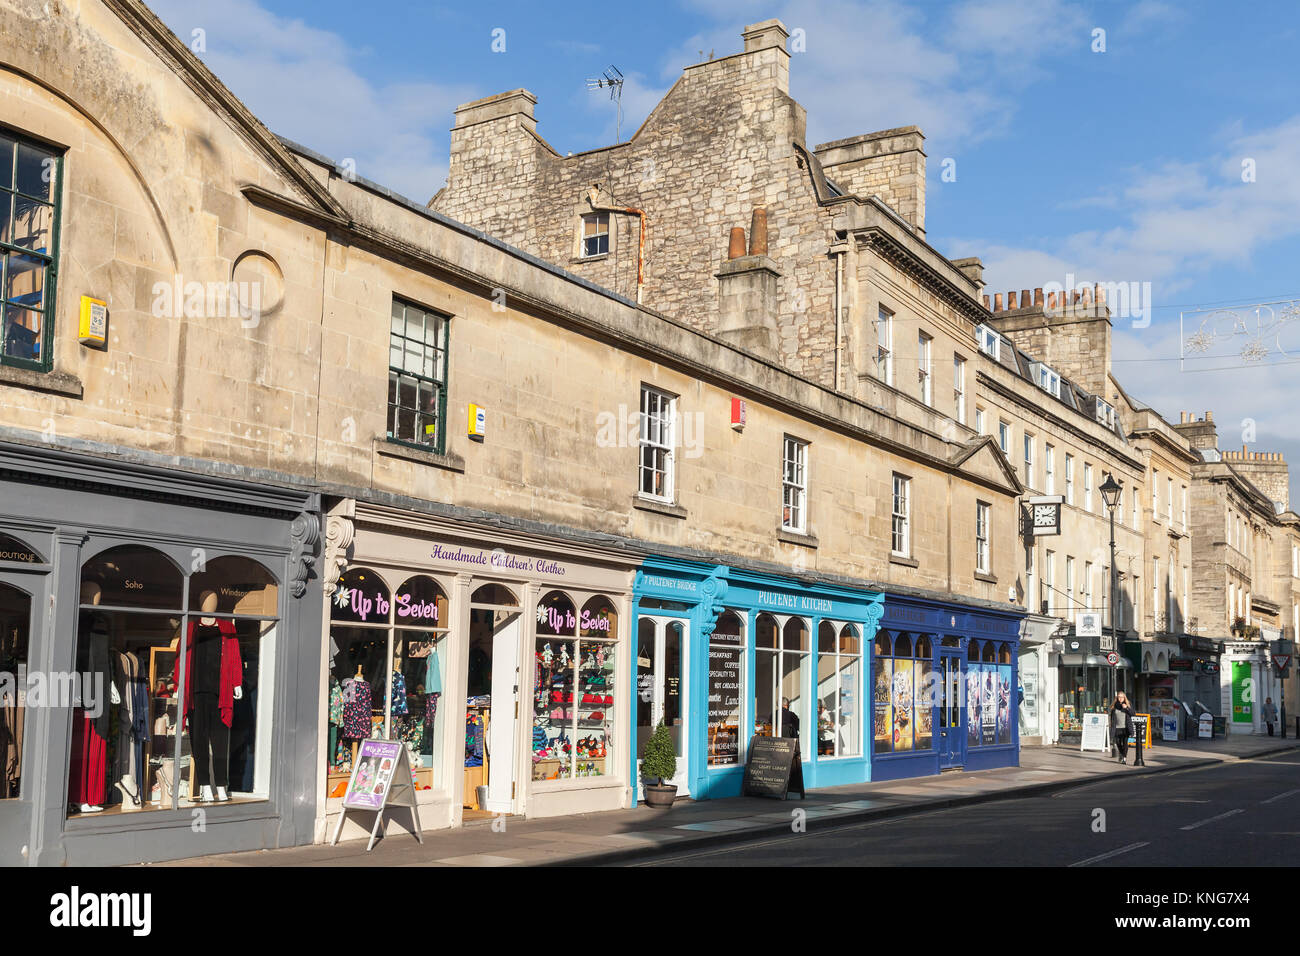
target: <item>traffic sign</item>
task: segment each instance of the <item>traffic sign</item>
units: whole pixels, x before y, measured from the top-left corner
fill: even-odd
[[[1279,672],[1285,672],[1289,666],[1291,655],[1289,654],[1274,654],[1273,659]]]
[[[1116,666],[1119,661],[1119,655],[1113,651],[1108,653],[1106,659],[1111,666]]]

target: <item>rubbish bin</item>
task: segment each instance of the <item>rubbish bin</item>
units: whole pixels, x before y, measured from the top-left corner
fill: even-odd
[[[479,810],[487,810],[486,805],[488,797],[488,785],[480,785],[475,788],[476,792],[477,805]]]

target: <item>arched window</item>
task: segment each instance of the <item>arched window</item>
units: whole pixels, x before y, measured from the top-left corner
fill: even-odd
[[[817,756],[855,756],[860,754],[862,731],[859,701],[861,694],[860,640],[857,628],[848,623],[837,629],[833,623],[824,621],[819,625],[817,685]]]
[[[481,586],[474,591],[471,597],[471,604],[478,605],[513,607],[518,607],[518,600],[515,594],[503,584],[493,583]]]
[[[912,644],[909,634],[903,633],[896,638],[894,646],[894,652],[893,656],[899,658],[910,658],[912,655]]]
[[[0,534],[0,562],[33,563],[44,563],[44,559],[37,550],[15,537],[7,534]]]
[[[968,648],[968,661],[978,662],[980,659],[980,642],[973,639],[969,641]]]
[[[562,636],[575,636],[577,629],[577,615],[573,601],[562,591],[555,590],[548,593],[539,600],[537,615],[537,633],[541,635]]]
[[[430,628],[447,628],[450,624],[447,613],[448,599],[437,581],[427,575],[416,575],[406,580],[394,593],[393,623],[398,626]]]
[[[388,623],[391,611],[391,595],[388,585],[376,572],[366,568],[351,568],[341,575],[331,602],[331,622],[336,623],[353,623],[371,625]]]
[[[757,616],[755,623],[756,648],[776,650],[779,644],[779,628],[775,617],[770,614],[762,613]]]
[[[744,667],[744,626],[741,616],[732,610],[726,610],[719,617],[709,637],[707,736],[707,766],[712,767],[734,766],[744,761],[743,746],[748,734],[742,734],[742,714],[747,678]]]
[[[809,661],[809,621],[798,617],[789,617],[782,626],[772,614],[761,613],[756,621],[756,732],[762,735],[794,737],[801,741],[803,753],[809,753],[808,742],[812,734],[809,725],[813,718],[805,691]]]
[[[988,663],[996,663],[996,651],[993,642],[989,641],[990,642],[985,642],[983,650],[983,662]]]
[[[931,638],[926,635],[920,635],[917,639],[915,650],[915,658],[928,661],[932,659]]]
[[[610,599],[602,594],[591,598],[584,604],[579,616],[579,633],[581,637],[604,639],[617,638],[618,630],[618,616],[616,608]]]
[[[124,607],[157,610],[181,611],[183,605],[184,575],[180,567],[161,551],[141,545],[122,545],[103,552],[85,562],[81,577],[81,606]]]
[[[274,616],[278,613],[278,587],[273,576],[264,566],[251,558],[240,556],[222,556],[207,560],[200,569],[193,572],[189,580],[190,610],[202,610],[215,599],[216,608],[207,608],[223,614]]]
[[[874,642],[874,654],[878,657],[888,657],[892,656],[892,643],[888,632],[882,630],[878,632]]]
[[[998,663],[1003,664],[1011,664],[1011,657],[1010,648],[1008,644],[1004,642],[999,644],[998,649]]]

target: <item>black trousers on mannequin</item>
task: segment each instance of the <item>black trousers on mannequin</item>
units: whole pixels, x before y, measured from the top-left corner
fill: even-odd
[[[221,720],[217,693],[195,692],[193,698],[193,709],[190,719],[190,726],[193,756],[196,764],[195,773],[195,788],[210,785],[228,789],[228,780],[230,741],[230,729]]]

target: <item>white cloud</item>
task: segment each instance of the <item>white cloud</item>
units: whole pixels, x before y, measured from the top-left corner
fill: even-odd
[[[357,174],[419,201],[427,200],[445,181],[449,145],[447,132],[454,107],[483,94],[466,84],[405,83],[377,84],[364,77],[355,64],[366,52],[338,33],[308,25],[299,19],[278,16],[250,0],[229,0],[218,5],[196,0],[152,0],[151,7],[182,40],[190,45],[194,29],[203,29],[206,51],[197,54],[228,88],[272,131],[337,160],[354,159]]]

